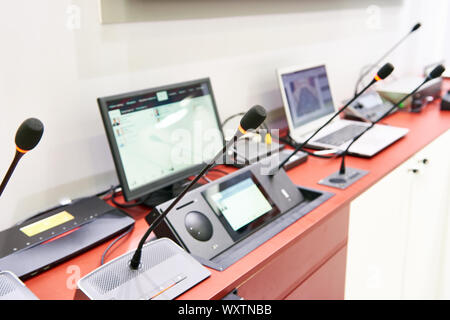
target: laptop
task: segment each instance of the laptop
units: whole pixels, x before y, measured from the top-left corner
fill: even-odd
[[[330,83],[327,73],[325,63],[311,66],[282,68],[277,70],[277,74],[282,98],[291,137],[298,143],[304,142],[309,136],[329,119],[339,110],[334,104],[330,87]],[[337,118],[324,128],[308,143],[307,147],[315,149],[345,150],[352,140],[356,136],[368,127],[370,123],[351,120],[346,120],[336,117]],[[377,124],[354,143],[349,150],[349,154],[365,157],[371,157],[407,134],[410,129]]]

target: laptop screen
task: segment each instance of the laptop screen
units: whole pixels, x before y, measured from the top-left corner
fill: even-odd
[[[281,76],[282,82],[291,116],[292,123],[295,128],[330,114],[334,113],[334,106],[332,98],[328,79],[325,66],[321,65],[316,67],[282,74]]]

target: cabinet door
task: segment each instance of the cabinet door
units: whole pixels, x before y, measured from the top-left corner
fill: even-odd
[[[409,172],[414,175],[410,202],[411,208],[408,218],[408,238],[406,250],[404,279],[403,298],[410,299],[435,299],[439,298],[440,285],[442,276],[450,271],[443,268],[445,259],[445,242],[447,226],[448,207],[450,195],[450,160],[445,154],[449,152],[450,140],[450,130],[414,156],[411,165],[415,170]]]
[[[351,203],[350,210],[347,266],[345,299],[400,299],[402,294],[402,279],[405,254],[407,231],[406,225],[409,208],[410,188],[413,176],[407,172],[410,164],[406,162],[374,185]]]
[[[450,298],[450,236],[449,232],[450,170],[449,152],[450,140],[450,132],[447,132],[415,155],[352,202],[350,212],[348,254],[346,280],[346,299],[425,299]]]
[[[443,262],[440,274],[440,284],[438,296],[438,299],[450,300],[450,205],[449,203],[447,210],[446,233],[445,238],[445,242],[443,248]]]

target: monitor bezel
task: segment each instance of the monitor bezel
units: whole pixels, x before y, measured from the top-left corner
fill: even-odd
[[[336,112],[336,105],[331,83],[332,83],[326,64],[322,62],[317,62],[319,63],[314,63],[302,65],[298,65],[287,67],[279,68],[276,70],[279,87],[286,116],[289,130],[292,136],[297,138],[305,135],[315,130],[319,127],[326,121],[330,118],[330,116]],[[283,75],[285,75],[310,69],[314,69],[320,67],[324,67],[326,72],[330,89],[330,93],[333,103],[333,111],[321,117],[299,126],[295,127],[292,119],[292,115],[290,111],[289,103],[287,98],[285,89],[283,81]]]
[[[169,186],[200,172],[205,163],[195,165],[169,176],[166,176],[148,183],[133,190],[130,189],[120,155],[118,146],[114,134],[112,126],[108,113],[108,102],[112,101],[159,91],[168,90],[178,87],[206,83],[211,96],[213,110],[216,117],[217,124],[222,140],[222,147],[225,143],[224,136],[212,87],[210,77],[166,85],[114,95],[101,97],[97,98],[97,100],[110,149],[115,166],[116,171],[122,190],[123,195],[126,201],[130,201],[144,197],[155,191]]]

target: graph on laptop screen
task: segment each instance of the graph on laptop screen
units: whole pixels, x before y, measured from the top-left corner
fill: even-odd
[[[283,85],[291,116],[292,123],[295,128],[325,116],[334,112],[334,106],[325,65],[315,67],[283,74],[282,78]]]

